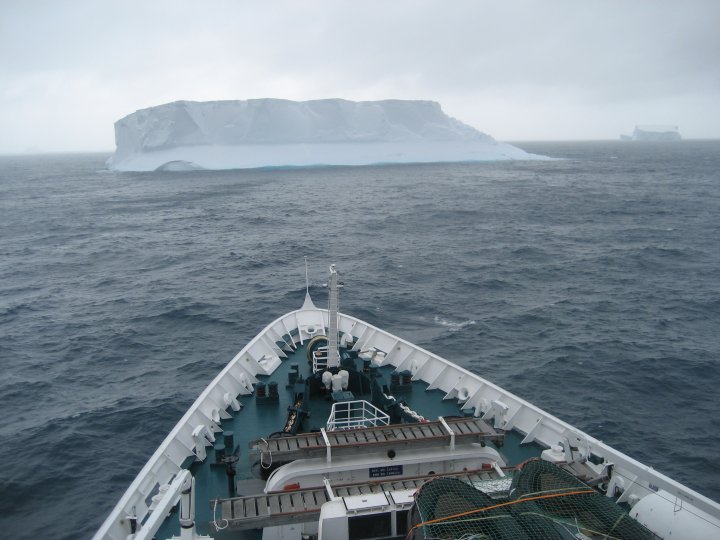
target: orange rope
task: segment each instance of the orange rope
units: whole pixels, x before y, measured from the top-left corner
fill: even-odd
[[[469,515],[516,504],[535,500],[555,498],[572,495],[596,493],[594,490],[585,490],[581,491],[577,491],[536,496],[523,499],[519,499],[487,507],[469,511],[424,522],[417,524],[411,528],[405,538],[408,540],[412,531],[419,527],[425,526],[456,518],[463,517]]]

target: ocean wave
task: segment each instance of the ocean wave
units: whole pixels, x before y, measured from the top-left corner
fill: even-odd
[[[304,255],[310,262],[310,292],[317,307],[326,308],[326,265],[336,263],[346,287],[341,291],[340,309],[446,356],[600,438],[714,498],[720,499],[714,456],[719,443],[716,389],[720,381],[720,296],[717,202],[720,198],[718,143],[686,142],[662,156],[647,145],[532,143],[529,151],[573,158],[567,161],[259,171],[97,175],[98,158],[0,158],[15,163],[12,177],[3,177],[0,215],[10,231],[0,237],[0,356],[4,377],[0,384],[1,434],[7,474],[0,482],[0,529],[28,540],[52,529],[55,538],[88,538],[160,442],[219,369],[259,330],[280,314],[301,306],[305,295]],[[331,206],[318,203],[330,190],[339,196]],[[690,456],[692,467],[681,468],[679,456]]]
[[[469,326],[477,324],[475,320],[469,320],[458,322],[451,321],[440,316],[436,315],[434,318],[434,321],[441,326],[449,328],[449,331],[456,332],[461,330]]]

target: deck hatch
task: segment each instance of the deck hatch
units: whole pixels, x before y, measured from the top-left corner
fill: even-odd
[[[384,492],[379,493],[373,493],[349,496],[343,498],[345,506],[348,511],[355,512],[361,510],[381,508],[390,504]]]

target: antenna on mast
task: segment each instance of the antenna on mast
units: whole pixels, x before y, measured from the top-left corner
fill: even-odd
[[[328,342],[327,357],[327,368],[340,366],[338,346],[339,335],[338,334],[338,287],[340,286],[338,282],[338,276],[335,264],[330,264],[330,278],[328,282],[329,291],[328,320],[328,327],[327,338]]]

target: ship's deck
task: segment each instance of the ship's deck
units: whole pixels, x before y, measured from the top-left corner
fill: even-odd
[[[214,500],[227,499],[234,495],[239,497],[255,495],[262,491],[263,482],[256,478],[258,473],[257,454],[249,450],[249,442],[282,430],[286,422],[289,407],[294,404],[295,388],[287,385],[292,364],[298,364],[302,377],[308,377],[310,370],[307,360],[306,342],[288,355],[270,377],[258,377],[265,384],[273,381],[278,383],[279,399],[273,403],[261,403],[252,395],[238,397],[243,407],[238,413],[228,409],[233,418],[221,420],[220,425],[225,432],[232,432],[239,459],[236,464],[235,494],[231,494],[225,465],[216,464],[215,451],[212,447],[207,447],[207,459],[185,464],[195,479],[196,525],[199,533],[211,535],[215,538],[261,538],[261,530],[234,530],[215,531],[211,524],[214,518],[220,519],[221,507],[214,508]],[[440,417],[472,416],[472,411],[462,411],[455,399],[444,400],[445,394],[442,390],[426,390],[426,384],[421,381],[413,381],[410,389],[398,396],[413,410],[429,420],[436,420]],[[524,434],[511,430],[504,433],[504,442],[498,450],[509,467],[518,464],[529,458],[539,456],[544,448],[536,443],[521,444]],[[304,400],[310,414],[303,424],[303,433],[323,429],[331,412],[332,401],[324,399]],[[157,534],[156,538],[168,538],[174,534],[179,536],[180,530],[177,515],[173,514],[163,524]],[[390,366],[376,368],[384,383],[389,385],[394,368]],[[369,399],[369,396],[355,396],[355,399]],[[496,449],[491,439],[485,443]],[[217,441],[222,440],[222,433],[217,433]]]
[[[288,492],[274,492],[265,494],[258,490],[258,495],[242,496],[220,502],[224,526],[227,522],[228,531],[257,528],[264,526],[275,526],[294,523],[300,520],[319,519],[321,505],[329,500],[326,487],[305,489]],[[438,477],[435,476],[421,476],[393,480],[389,480],[332,486],[333,495],[337,497],[349,497],[391,492],[415,491],[428,481]],[[470,485],[477,484],[486,485],[494,479],[487,470],[482,469],[442,475],[446,477],[456,478]],[[510,478],[506,478],[503,483],[506,488],[510,486]]]

